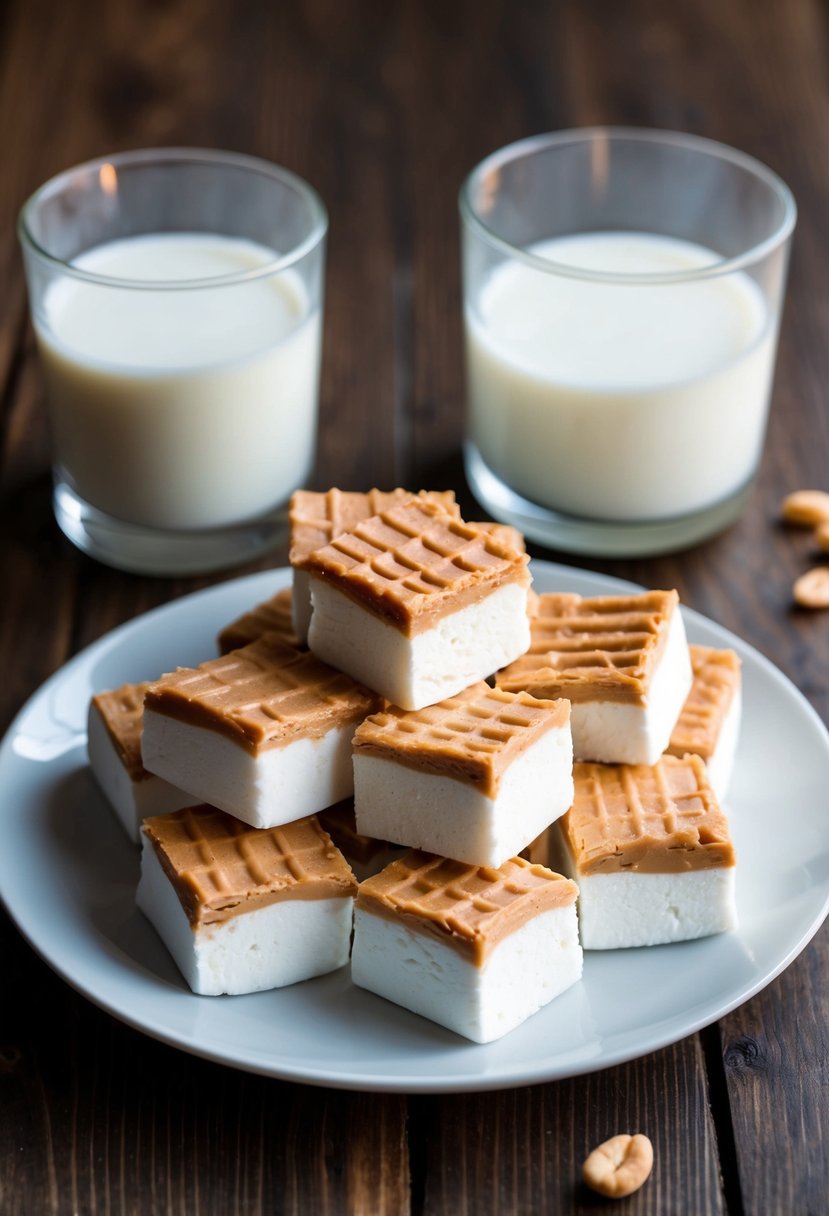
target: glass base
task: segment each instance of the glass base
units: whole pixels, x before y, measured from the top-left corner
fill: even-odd
[[[496,520],[514,526],[528,538],[550,548],[577,554],[606,557],[640,557],[668,553],[685,548],[717,533],[735,521],[743,510],[751,491],[751,483],[740,488],[737,493],[704,510],[680,517],[658,521],[618,523],[586,519],[553,511],[520,496],[493,473],[474,444],[467,442],[464,446],[464,461],[467,480],[477,500]]]
[[[208,573],[253,561],[286,540],[289,510],[286,506],[259,519],[223,528],[204,530],[160,530],[134,525],[107,515],[85,502],[64,482],[57,482],[54,489],[53,506],[57,523],[69,540],[85,553],[109,566],[134,573],[173,577]]]

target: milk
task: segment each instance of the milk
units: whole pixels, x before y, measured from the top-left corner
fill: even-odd
[[[283,502],[308,477],[313,462],[321,331],[320,308],[311,309],[301,278],[291,270],[256,278],[256,270],[275,260],[274,251],[249,242],[216,235],[174,233],[135,237],[99,246],[82,255],[72,265],[98,275],[143,282],[146,286],[107,285],[65,277],[48,288],[35,323],[47,381],[56,467],[82,499],[119,520],[158,529],[199,529],[232,524],[256,517]],[[150,283],[213,280],[195,287],[157,288]],[[216,279],[250,271],[249,282],[220,284]]]
[[[763,439],[776,338],[759,286],[744,272],[674,283],[593,280],[549,273],[513,259],[496,267],[466,311],[466,335],[471,437],[489,467],[523,497],[560,511],[604,520],[643,521],[685,514],[708,507],[741,490],[757,468]],[[563,265],[612,274],[664,275],[699,270],[720,260],[712,251],[687,242],[648,234],[604,232],[563,237],[534,246],[531,253]]]

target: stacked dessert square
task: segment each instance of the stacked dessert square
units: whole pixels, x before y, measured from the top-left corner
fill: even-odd
[[[526,554],[507,547],[490,533],[471,526],[427,499],[412,499],[363,521],[305,559],[313,608],[308,633],[308,646],[319,657],[374,689],[393,704],[408,710],[419,710],[456,693],[519,656],[530,644],[527,602],[530,580]]]
[[[572,703],[575,793],[572,805],[557,826],[532,843],[530,857],[559,866],[578,882],[581,944],[587,950],[680,942],[735,927],[734,848],[705,760],[714,765],[721,782],[735,746],[739,708],[739,664],[735,654],[688,647],[676,592],[652,591],[636,595],[587,598],[558,594],[540,595],[529,651],[495,677],[498,687],[527,689],[536,695],[568,697]]]
[[[96,695],[90,708],[89,753],[93,771],[133,840],[143,819],[139,906],[156,928],[193,991],[207,995],[277,988],[350,964],[354,983],[481,1043],[499,1038],[580,979],[584,950],[656,945],[719,932],[734,927],[734,850],[720,801],[733,757],[739,722],[739,662],[732,653],[688,647],[676,591],[587,598],[572,594],[534,594],[522,538],[510,528],[463,521],[451,493],[378,492],[362,494],[297,492],[292,503],[292,586],[225,625],[218,638],[220,656],[142,684]]]

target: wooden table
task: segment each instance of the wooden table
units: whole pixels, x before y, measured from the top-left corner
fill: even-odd
[[[796,486],[829,486],[829,298],[827,9],[815,0],[658,0],[508,3],[497,0],[279,4],[89,0],[83,5],[11,0],[3,11],[0,59],[3,171],[0,181],[0,376],[2,380],[2,727],[44,679],[77,651],[122,621],[211,581],[138,578],[106,569],[74,551],[52,522],[42,394],[13,229],[17,208],[35,186],[62,167],[114,149],[171,144],[227,146],[282,162],[314,183],[330,208],[331,225],[317,487],[452,486],[469,506],[459,459],[463,404],[456,197],[463,175],[490,149],[535,131],[606,122],[683,129],[724,140],[768,161],[794,188],[800,209],[767,450],[758,486],[743,519],[725,534],[688,552],[652,560],[583,563],[652,586],[677,586],[684,601],[756,645],[799,686],[825,720],[829,711],[829,616],[792,610],[792,580],[813,561],[809,538],[778,525],[779,499]],[[617,1210],[638,1213],[819,1213],[829,1210],[829,938],[824,930],[769,988],[714,1026],[636,1062],[556,1084],[465,1096],[368,1095],[306,1087],[237,1072],[161,1045],[105,1015],[51,974],[3,915],[0,1027],[0,1209],[6,1216],[48,1213],[550,1213],[602,1209],[578,1184],[580,1163],[592,1145],[621,1129],[642,1129],[654,1139],[657,1167],[647,1187]],[[284,548],[261,566],[285,564]]]

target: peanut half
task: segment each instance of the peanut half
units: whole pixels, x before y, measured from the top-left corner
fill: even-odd
[[[784,499],[781,509],[782,518],[787,523],[809,527],[816,527],[820,524],[829,521],[829,493],[818,490],[800,490],[790,494]]]
[[[594,1190],[608,1198],[621,1198],[629,1195],[641,1187],[651,1173],[653,1165],[653,1147],[648,1137],[642,1134],[619,1134],[607,1140],[592,1151],[583,1164],[582,1175],[585,1183]]]
[[[829,567],[816,567],[799,577],[793,585],[793,596],[795,601],[799,606],[811,609],[818,609],[829,608]]]

